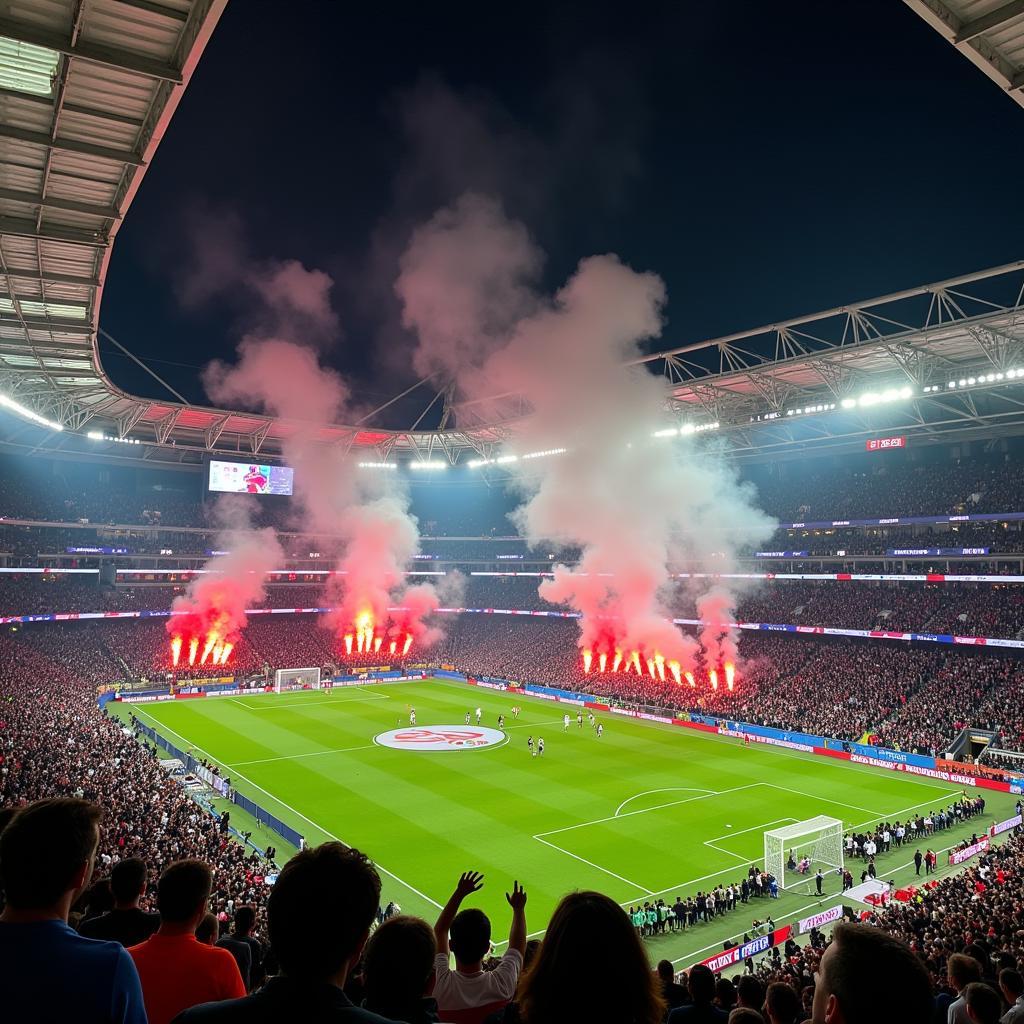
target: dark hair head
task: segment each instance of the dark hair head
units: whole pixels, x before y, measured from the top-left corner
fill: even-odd
[[[195,934],[197,939],[201,942],[207,944],[215,944],[219,937],[219,923],[217,917],[212,913],[207,912],[197,926]]]
[[[128,858],[117,863],[112,869],[110,879],[111,889],[115,900],[119,903],[131,903],[141,895],[145,888],[148,872],[145,862],[138,858]]]
[[[663,981],[670,982],[673,980],[674,970],[672,963],[664,958],[657,965],[657,974]]]
[[[88,801],[70,798],[56,798],[38,801],[23,808],[11,817],[0,835],[0,884],[11,907],[18,909],[37,909],[51,907],[74,886],[83,866],[90,865],[85,880],[87,884],[98,841],[98,828],[102,815],[101,807]]]
[[[988,985],[978,982],[974,982],[967,985],[963,992],[966,1004],[972,1018],[980,1024],[995,1024],[999,1021],[1002,1009],[1002,1001],[998,993]]]
[[[271,891],[268,903],[268,930],[272,951],[284,973],[291,976],[323,981],[332,978],[358,952],[378,909],[381,884],[377,871],[365,855],[338,842],[331,842],[301,852],[291,859],[281,872]]]
[[[764,987],[759,979],[753,975],[743,974],[736,984],[738,1001],[745,1006],[759,1011],[764,1002]]]
[[[1018,970],[1011,968],[1005,968],[1000,971],[998,979],[999,983],[1007,992],[1012,994],[1016,997],[1024,993],[1024,977]]]
[[[765,1002],[766,1009],[770,1012],[772,1019],[780,1024],[795,1024],[802,1009],[801,1001],[797,993],[790,985],[780,982],[775,982],[768,986]]]
[[[87,912],[89,917],[100,915],[112,909],[114,902],[109,879],[101,879],[92,883],[86,891],[79,897],[76,906]]]
[[[982,967],[979,961],[973,957],[962,953],[950,955],[947,961],[947,974],[950,980],[954,982],[959,989],[972,982],[980,981],[982,977]]]
[[[588,1020],[597,1024],[606,1021],[629,1021],[633,1024],[660,1024],[665,1010],[655,975],[651,972],[645,950],[626,912],[607,896],[586,890],[565,895],[553,913],[536,959],[521,979],[517,998],[522,1019],[530,1024],[560,1024],[572,1020]],[[601,964],[601,984],[594,985],[585,983],[592,975],[594,964]]]
[[[174,862],[167,867],[160,876],[157,887],[157,906],[162,922],[179,924],[187,922],[205,909],[212,887],[212,874],[208,865],[200,860],[187,859]]]
[[[738,1007],[731,1010],[728,1020],[728,1024],[765,1024],[764,1018],[760,1012],[754,1009],[747,1007]]]
[[[736,990],[732,981],[726,978],[719,977],[716,982],[715,991],[719,1007],[727,1012],[736,1004]]]
[[[703,964],[697,964],[691,968],[688,978],[688,989],[694,1004],[710,1004],[715,996],[715,977],[710,968]]]
[[[933,1014],[933,994],[929,976],[922,963],[906,944],[875,928],[866,925],[841,922],[833,929],[833,941],[823,957],[820,972],[820,982],[815,995],[816,1004],[832,995],[839,1003],[845,1024],[876,1024],[879,1005],[885,1005],[887,1019],[905,1021],[930,1020]]]
[[[478,962],[488,953],[490,947],[491,929],[490,921],[484,912],[475,908],[469,908],[460,911],[453,920],[450,927],[450,947],[457,961],[466,965]]]
[[[363,954],[363,974],[366,993],[366,1008],[381,1013],[384,1007],[405,1005],[423,997],[433,968],[436,944],[433,928],[420,918],[399,915],[383,922],[369,939]]]
[[[239,934],[246,935],[252,930],[255,925],[256,919],[256,912],[254,907],[250,905],[242,905],[236,909],[234,916],[234,929]]]

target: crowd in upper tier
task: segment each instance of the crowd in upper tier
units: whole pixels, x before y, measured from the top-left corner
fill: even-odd
[[[880,458],[868,455],[858,459],[820,459],[811,464],[785,462],[750,469],[748,483],[754,490],[756,503],[784,523],[878,517],[1010,512],[1024,509],[1024,469],[1010,455],[980,460],[920,461],[902,454]],[[115,470],[92,464],[77,465],[5,458],[0,475],[0,519],[202,527],[214,525],[212,499],[203,489],[201,476],[136,474],[126,466]],[[455,470],[450,480],[438,478],[424,484],[415,481],[411,489],[412,508],[423,534],[458,537],[514,534],[507,515],[518,499],[462,470]],[[266,495],[258,504],[263,523],[289,530],[297,525],[294,511],[287,498]]]
[[[1024,628],[1024,587],[1018,584],[900,583],[869,583],[857,581],[797,581],[775,580],[756,584],[746,583],[735,610],[736,621],[889,631],[935,633],[1015,639]],[[153,585],[101,587],[94,576],[6,574],[0,577],[0,615],[103,611],[166,611],[186,587]],[[459,586],[450,587],[443,597],[454,606],[481,609],[560,609],[539,598],[537,577],[464,576]],[[282,608],[325,608],[337,603],[328,586],[307,584],[271,584],[264,597],[250,606]],[[697,600],[702,584],[680,582],[670,603],[673,616],[692,620],[698,617]]]

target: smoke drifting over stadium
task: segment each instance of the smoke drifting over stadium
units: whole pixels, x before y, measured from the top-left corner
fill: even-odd
[[[700,598],[702,613],[708,620],[699,644],[676,629],[669,613],[670,560],[680,552],[694,552],[697,537],[713,536],[727,572],[739,547],[769,537],[774,525],[721,462],[684,439],[673,448],[651,436],[664,425],[665,383],[629,361],[640,353],[641,343],[662,333],[665,286],[656,274],[635,272],[610,253],[583,259],[565,285],[549,298],[536,289],[542,258],[523,227],[508,219],[495,201],[469,194],[416,231],[403,259],[396,290],[404,305],[404,322],[419,338],[419,367],[456,373],[463,395],[487,408],[489,395],[523,394],[534,411],[517,429],[514,451],[520,455],[557,450],[562,454],[513,463],[524,500],[514,516],[521,533],[532,541],[582,548],[578,566],[558,565],[539,591],[546,600],[570,605],[581,613],[580,645],[586,669],[640,671],[665,678],[666,666],[678,682],[703,660],[710,673],[736,663],[736,643],[727,626],[735,611],[735,593],[719,585]]]
[[[172,666],[227,665],[239,633],[247,625],[246,610],[264,597],[266,573],[281,565],[284,555],[272,528],[254,529],[250,517],[251,507],[245,500],[226,496],[219,500],[216,512],[225,529],[218,536],[218,547],[227,553],[213,557],[205,566],[206,573],[191,582],[186,594],[175,599],[172,605],[172,615],[166,625],[170,638]]]
[[[257,322],[238,345],[238,361],[232,366],[216,360],[206,368],[203,382],[214,402],[261,409],[299,424],[283,447],[286,459],[295,466],[295,491],[301,528],[341,536],[343,548],[332,590],[342,609],[328,617],[328,623],[343,640],[345,652],[406,654],[414,642],[433,643],[442,633],[424,620],[440,604],[433,587],[427,584],[405,588],[403,571],[419,547],[418,527],[399,482],[361,477],[353,459],[340,450],[319,444],[318,431],[351,411],[351,391],[341,376],[321,363],[316,345],[327,346],[339,328],[328,298],[332,281],[323,273],[292,261],[267,267],[239,266],[227,278],[244,286],[258,301],[248,315]],[[389,614],[391,604],[397,604],[402,610]]]

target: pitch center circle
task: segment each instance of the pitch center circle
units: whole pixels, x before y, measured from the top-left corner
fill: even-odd
[[[376,744],[394,749],[427,752],[462,751],[494,746],[506,741],[506,734],[500,730],[479,726],[451,725],[432,726],[410,726],[381,733],[373,738]]]

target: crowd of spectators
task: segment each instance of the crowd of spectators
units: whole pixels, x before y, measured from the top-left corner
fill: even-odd
[[[98,711],[88,682],[74,668],[0,636],[0,807],[21,809],[5,815],[0,842],[0,875],[8,905],[0,921],[0,949],[9,978],[3,1005],[20,1019],[100,1019],[157,1024],[227,1024],[285,1019],[327,1019],[329,1013],[363,1024],[392,1020],[415,1024],[439,1020],[478,1024],[495,1012],[503,1022],[565,1020],[584,1005],[588,1019],[656,1024],[701,1019],[769,1024],[873,1020],[881,1002],[892,1020],[929,1021],[957,1005],[1011,1010],[1023,991],[1019,971],[1024,953],[1024,841],[1017,835],[981,856],[965,872],[919,889],[914,899],[867,914],[867,925],[837,927],[831,942],[815,929],[804,947],[791,940],[728,981],[697,965],[677,975],[668,964],[651,973],[639,938],[648,929],[698,927],[732,912],[752,921],[745,940],[771,930],[771,877],[755,868],[732,884],[675,896],[671,910],[652,907],[642,925],[604,895],[586,892],[567,895],[546,924],[545,942],[527,944],[527,893],[517,882],[508,886],[512,921],[505,956],[488,960],[492,923],[469,903],[485,881],[476,873],[464,874],[433,925],[380,906],[380,880],[368,859],[335,843],[307,851],[285,866],[273,888],[266,885],[262,860],[235,842],[161,770],[128,730]],[[966,821],[983,806],[978,799],[912,822],[922,835]],[[873,857],[867,843],[900,845],[898,824],[883,821],[872,833],[850,838]],[[579,995],[580,970],[608,962],[598,994]],[[69,925],[130,947],[84,945]],[[992,994],[980,995],[970,984],[988,984]]]

